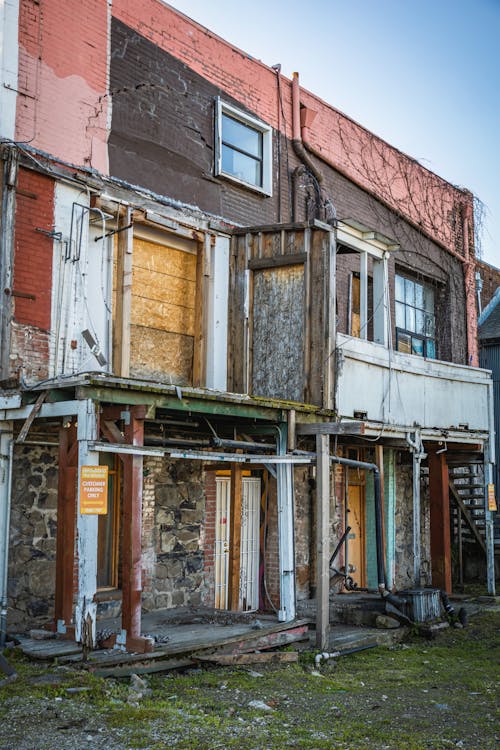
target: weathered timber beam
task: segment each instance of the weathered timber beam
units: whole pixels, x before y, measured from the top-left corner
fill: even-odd
[[[296,433],[302,435],[360,435],[364,434],[365,428],[364,422],[331,422],[309,423],[296,423]]]

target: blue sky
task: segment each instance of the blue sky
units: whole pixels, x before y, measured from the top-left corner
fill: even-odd
[[[283,74],[289,77],[295,69],[299,72],[301,84],[452,183],[470,189],[485,205],[482,238],[482,258],[500,268],[500,0],[308,0],[253,0],[238,4],[231,0],[171,0],[170,4],[266,64],[281,63]]]

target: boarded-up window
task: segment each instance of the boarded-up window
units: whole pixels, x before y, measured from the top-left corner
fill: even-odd
[[[304,265],[297,265],[254,272],[253,319],[253,357],[252,394],[299,401],[303,401],[304,379]]]
[[[192,383],[196,294],[196,268],[197,260],[195,243],[185,243],[185,247],[172,247],[135,236],[133,248],[133,267],[131,317],[131,351],[130,374],[134,377],[147,377],[183,385]]]

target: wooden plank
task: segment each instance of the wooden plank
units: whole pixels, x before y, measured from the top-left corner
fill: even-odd
[[[428,455],[429,473],[430,507],[431,564],[433,586],[444,590],[449,594],[452,590],[451,555],[449,486],[448,469],[446,462],[446,457],[444,453],[439,454],[429,449]]]
[[[329,598],[330,524],[330,441],[329,435],[319,434],[316,438],[317,466],[316,477],[316,595],[317,606],[316,629],[316,646],[323,651],[328,650],[329,642]]]
[[[265,634],[235,641],[231,644],[225,644],[219,647],[216,652],[219,654],[233,654],[256,651],[261,651],[285,646],[295,642],[306,640],[309,638],[308,631],[308,625],[303,625],[288,630]],[[207,649],[199,649],[200,653]]]
[[[127,640],[140,638],[141,626],[142,557],[141,552],[142,498],[143,457],[138,455],[124,457],[123,488],[122,574],[122,629],[126,630]],[[129,444],[142,446],[144,442],[144,409],[140,407],[132,407],[130,424],[125,426],[125,439]]]
[[[49,391],[42,391],[39,395],[29,415],[26,419],[16,439],[16,444],[23,443],[35,418],[36,418],[40,411],[43,403]]]
[[[248,264],[248,267],[253,270],[279,267],[283,267],[291,265],[299,265],[305,263],[307,259],[307,253],[295,253],[297,254],[283,255],[273,255],[272,257],[251,259]]]
[[[299,656],[298,652],[268,652],[260,653],[239,654],[230,655],[224,654],[216,654],[207,656],[201,655],[196,657],[199,661],[212,663],[225,666],[270,663],[293,663],[298,661]]]
[[[204,243],[199,245],[196,274],[196,299],[194,329],[193,372],[192,379],[193,385],[203,387],[206,383],[207,346],[210,285],[212,245],[214,238],[206,234]]]
[[[241,538],[241,519],[242,497],[242,467],[234,462],[231,466],[230,518],[230,537],[228,589],[229,608],[238,612],[239,606],[241,556],[240,552]]]
[[[56,537],[56,573],[54,623],[55,628],[60,619],[67,627],[71,624],[73,616],[74,570],[76,522],[78,456],[78,447],[76,426],[74,422],[67,428],[61,428],[59,432],[59,464],[57,514],[58,519]]]
[[[116,291],[116,309],[113,330],[113,369],[115,374],[121,377],[129,377],[131,304],[132,296],[133,246],[133,227],[122,231],[117,234]],[[128,206],[119,218],[118,229],[131,225],[132,217],[132,209]]]
[[[306,435],[360,435],[364,434],[365,430],[364,422],[353,421],[349,422],[331,422],[309,423],[296,423],[296,430],[297,434]]]

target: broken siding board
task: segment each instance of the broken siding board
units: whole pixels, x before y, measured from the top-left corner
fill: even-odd
[[[252,391],[254,395],[303,401],[304,342],[303,327],[304,287],[304,269],[302,265],[254,272],[253,337],[253,358]]]

